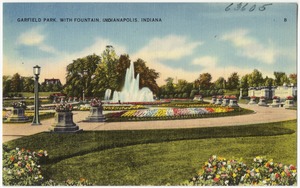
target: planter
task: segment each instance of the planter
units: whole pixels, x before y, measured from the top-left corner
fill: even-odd
[[[20,107],[14,107],[13,110],[13,112],[11,116],[7,118],[8,119],[4,122],[12,122],[10,123],[21,122],[19,123],[24,122],[29,122],[29,118],[25,116],[25,112],[24,108]]]
[[[229,99],[225,98],[224,100],[223,98],[222,105],[223,106],[228,106],[229,104]]]
[[[221,105],[222,103],[222,98],[217,98],[215,104],[217,105]]]
[[[211,104],[215,104],[216,102],[216,98],[213,97],[211,101]]]
[[[89,115],[84,122],[104,122],[106,120],[104,115],[102,114],[103,108],[102,106],[97,106],[95,107],[90,107],[90,113]]]
[[[257,104],[255,100],[257,99],[255,98],[250,98],[250,102],[247,104],[252,105]]]
[[[279,107],[280,105],[280,101],[277,97],[277,99],[273,99],[272,104],[271,103],[270,107]]]
[[[73,113],[70,111],[66,111],[68,112],[56,112],[55,117],[55,124],[54,124],[50,127],[50,131],[60,133],[73,133],[82,131],[82,129],[78,129],[80,128],[73,122]]]
[[[231,107],[239,107],[238,103],[237,105],[237,100],[235,99],[230,99],[229,104],[228,106]]]
[[[292,100],[287,99],[285,102],[284,107],[286,108],[290,108],[294,107],[294,101]]]
[[[266,104],[266,100],[264,98],[260,98],[258,105],[259,106],[269,106]]]

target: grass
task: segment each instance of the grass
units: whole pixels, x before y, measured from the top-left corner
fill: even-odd
[[[246,163],[250,163],[253,158],[258,155],[262,155],[287,164],[296,164],[296,120],[282,122],[228,127],[185,129],[159,130],[119,131],[87,131],[77,134],[61,134],[41,133],[8,142],[7,145],[11,148],[19,147],[33,150],[46,149],[50,156],[47,164],[43,164],[43,172],[46,177],[56,180],[63,181],[69,178],[77,179],[83,177],[93,182],[97,185],[167,185],[165,184],[177,185],[193,176],[201,167],[211,154],[216,154],[227,158],[236,157],[243,157]]]

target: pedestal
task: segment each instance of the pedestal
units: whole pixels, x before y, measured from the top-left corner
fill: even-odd
[[[260,99],[258,105],[259,106],[268,106],[265,101],[265,99]]]
[[[229,104],[229,99],[223,99],[222,104],[222,106],[228,106]]]
[[[250,98],[250,102],[247,104],[252,105],[257,104],[255,100],[255,98]]]
[[[216,102],[216,98],[212,98],[211,103],[211,104],[215,104]]]
[[[280,102],[279,99],[273,99],[273,101],[271,105],[269,106],[272,107],[279,107],[280,106]]]
[[[231,107],[239,107],[238,103],[237,105],[237,100],[235,99],[230,99],[229,104],[228,106]]]
[[[217,105],[221,105],[222,104],[222,100],[223,99],[220,98],[216,99],[215,105],[216,104]]]
[[[96,107],[91,107],[90,109],[90,113],[89,115],[84,122],[104,122],[105,120],[105,116],[102,114],[103,108],[101,105],[100,107],[98,106]]]
[[[18,107],[14,107],[13,110],[13,112],[11,116],[7,118],[8,119],[4,122],[11,122],[15,123],[16,122],[29,122],[29,118],[25,116],[25,112],[24,108]]]
[[[294,107],[294,101],[292,100],[286,100],[284,106],[285,108],[289,108]]]
[[[73,133],[82,131],[82,129],[78,129],[80,128],[73,122],[73,113],[71,112],[56,112],[55,117],[55,124],[54,124],[50,127],[50,131],[61,133]]]

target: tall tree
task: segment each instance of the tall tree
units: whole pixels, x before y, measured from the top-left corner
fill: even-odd
[[[284,83],[289,84],[290,82],[290,81],[287,76],[285,72],[274,72],[275,80],[275,84],[278,86],[282,86]]]
[[[100,62],[100,57],[94,54],[90,55],[83,58],[79,58],[75,60],[74,59],[72,63],[67,66],[67,71],[66,82],[64,90],[65,93],[70,96],[75,96],[79,97],[82,96],[82,92],[84,91],[85,92],[85,96],[92,96],[93,89],[97,86],[91,84],[94,77],[94,74],[95,70]]]
[[[225,81],[224,77],[219,77],[214,83],[214,84],[217,90],[218,89],[225,89],[226,83],[226,79]]]
[[[21,77],[19,73],[15,73],[12,77],[11,82],[11,89],[10,87],[11,92],[21,92],[22,90],[22,81]]]
[[[239,77],[237,73],[238,72],[235,72],[231,74],[230,77],[228,77],[227,85],[228,89],[238,89],[239,85]]]
[[[263,86],[264,84],[264,80],[262,76],[262,73],[256,69],[254,69],[254,70],[249,76],[247,82],[248,80],[248,85],[251,87],[256,87]]]
[[[290,83],[294,85],[295,87],[297,84],[297,74],[290,74],[289,77]]]
[[[23,91],[26,92],[34,92],[34,81],[33,77],[23,77]]]
[[[114,48],[111,46],[107,46],[106,48],[101,55],[101,62],[97,67],[95,71],[95,77],[92,82],[96,86],[93,91],[95,96],[104,96],[106,89],[110,89],[113,91],[118,89],[119,87],[117,72],[116,67],[119,58],[116,54]]]
[[[11,77],[6,75],[3,75],[3,81],[2,79],[3,83],[3,86],[2,84],[3,88],[3,94],[4,98],[6,96],[8,96],[8,94],[11,90]]]
[[[158,93],[159,89],[158,84],[157,86],[156,80],[159,76],[159,72],[158,74],[154,69],[150,69],[146,66],[146,62],[141,59],[138,59],[138,60],[134,62],[135,76],[136,77],[138,73],[140,78],[139,84],[139,88],[147,87],[154,93]]]
[[[211,74],[209,73],[202,73],[204,74],[200,74],[199,78],[195,81],[196,85],[199,84],[198,88],[200,86],[201,89],[209,89],[212,84],[211,82],[212,78]]]

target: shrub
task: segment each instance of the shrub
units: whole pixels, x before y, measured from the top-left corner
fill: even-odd
[[[39,185],[46,186],[58,186],[56,185],[65,186],[85,186],[94,185],[85,179],[81,177],[79,181],[76,181],[69,179],[64,182],[56,182],[52,180],[45,180],[42,174],[41,167],[40,163],[44,163],[47,161],[48,155],[47,151],[41,150],[37,152],[32,152],[29,150],[25,150],[24,148],[20,149],[18,148],[10,150],[6,145],[3,145],[3,184],[9,186],[15,185],[22,186],[35,186]]]
[[[235,159],[227,160],[224,158],[213,155],[209,159],[204,165],[198,174],[189,181],[184,182],[183,184],[188,185],[222,185],[220,186],[244,185],[295,185],[297,180],[297,176],[296,167],[292,165],[287,166],[280,163],[275,163],[272,159],[268,160],[264,157],[258,156],[254,158],[253,163],[249,166],[242,162],[242,159],[237,160]]]
[[[32,152],[28,150],[16,148],[17,149],[10,150],[4,146],[3,151],[3,184],[6,185],[41,185],[44,178],[42,175],[40,165],[40,161],[48,157],[47,151],[40,150],[39,152]]]

